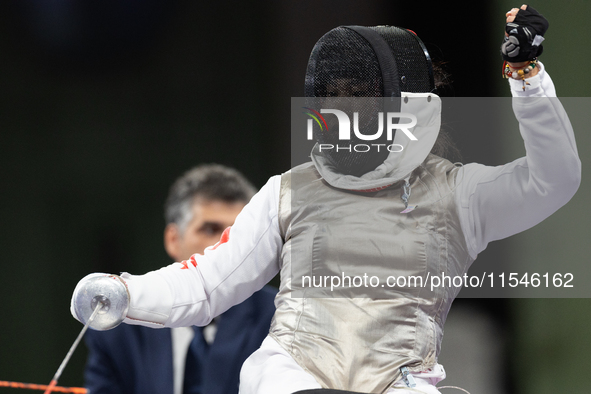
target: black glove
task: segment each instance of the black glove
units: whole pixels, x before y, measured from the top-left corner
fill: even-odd
[[[505,29],[509,36],[506,36],[501,46],[501,53],[504,60],[511,62],[521,62],[533,59],[542,54],[543,50],[541,43],[544,39],[543,37],[549,26],[548,21],[531,6],[527,6],[525,10],[521,9],[518,11],[513,22],[507,23]]]

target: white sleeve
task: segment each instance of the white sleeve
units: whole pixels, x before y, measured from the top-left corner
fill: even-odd
[[[280,182],[280,175],[270,179],[243,209],[236,219],[235,224],[224,232],[220,241],[215,246],[207,248],[203,255],[195,254],[187,261],[179,262],[141,276],[122,275],[126,282],[130,293],[130,306],[125,323],[143,325],[153,327],[173,327],[194,325],[203,326],[231,307],[243,301],[260,289],[279,272],[279,259],[283,243],[278,224],[278,209]]]
[[[484,250],[489,242],[507,237],[530,228],[545,219],[569,201],[579,187],[581,174],[581,165],[577,152],[573,130],[567,115],[560,102],[555,96],[554,84],[542,66],[539,74],[526,80],[530,83],[523,91],[523,81],[510,79],[514,112],[519,124],[520,133],[524,141],[526,156],[504,165],[493,167],[473,163],[464,166],[457,175],[456,202],[458,207],[461,224],[471,256],[475,259],[477,254]]]

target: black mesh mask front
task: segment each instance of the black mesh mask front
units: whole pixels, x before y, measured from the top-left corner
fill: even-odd
[[[413,33],[404,29],[388,26],[369,27],[353,26],[341,26],[326,33],[316,44],[312,51],[308,64],[305,83],[305,95],[310,98],[329,97],[332,104],[340,97],[344,99],[350,97],[393,97],[396,104],[388,108],[389,111],[399,111],[401,92],[425,93],[434,91],[434,87],[431,61],[427,52],[419,38]],[[375,169],[387,158],[389,151],[384,148],[361,152],[334,149],[322,152],[338,172],[348,175],[360,176]],[[359,131],[364,134],[373,134],[378,126],[377,112],[385,109],[365,105],[359,110]],[[318,144],[339,145],[337,128],[329,127],[330,132],[314,133]],[[387,145],[386,132],[378,139],[371,142],[376,145]],[[350,142],[351,146],[368,142],[359,139],[352,133]]]

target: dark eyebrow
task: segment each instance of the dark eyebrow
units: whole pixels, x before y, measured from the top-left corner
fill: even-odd
[[[217,227],[221,228],[225,227],[221,222],[215,221],[206,221],[208,222],[204,222],[199,228],[200,229],[211,227]]]

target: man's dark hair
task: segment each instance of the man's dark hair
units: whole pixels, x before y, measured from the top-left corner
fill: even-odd
[[[246,204],[256,192],[255,188],[238,170],[217,164],[203,164],[190,169],[175,181],[171,187],[165,205],[165,220],[167,225],[171,223],[177,224],[183,233],[186,226],[190,221],[192,214],[191,209],[196,200],[211,201],[222,201],[228,203],[240,202]]]

